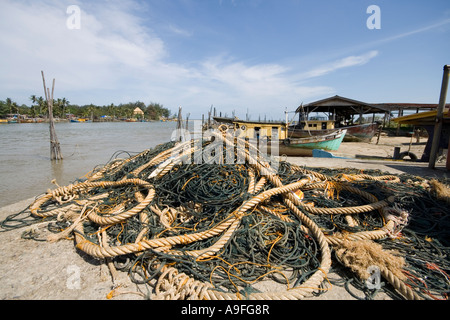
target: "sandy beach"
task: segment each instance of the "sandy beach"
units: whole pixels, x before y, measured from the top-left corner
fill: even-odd
[[[62,300],[72,299],[79,300],[105,300],[112,289],[113,284],[109,270],[103,262],[92,258],[76,250],[72,240],[63,240],[55,243],[43,242],[22,239],[21,235],[24,229],[20,229],[0,233],[0,248],[2,255],[0,266],[0,299],[39,300],[53,299]],[[423,163],[373,159],[359,159],[358,155],[385,157],[391,157],[396,146],[401,147],[401,151],[409,150],[414,153],[420,158],[426,143],[426,138],[418,144],[414,141],[410,146],[411,138],[382,136],[378,144],[374,143],[343,143],[336,154],[344,158],[288,158],[290,162],[312,168],[317,167],[342,168],[379,169],[384,172],[399,173],[406,173],[428,177],[448,177],[450,172],[445,169],[445,162],[436,164],[436,169],[428,169],[428,163]],[[138,290],[125,273],[120,273],[121,294],[112,299],[143,299],[143,294],[135,294]],[[333,288],[324,294],[309,299],[336,300],[350,300],[354,299],[344,288],[333,286]],[[27,207],[34,199],[25,199],[20,202],[0,209],[0,220]],[[389,299],[384,295],[378,295],[376,299]],[[339,277],[338,275],[330,274],[328,278]]]
[[[392,136],[382,135],[377,143],[376,137],[370,143],[354,142],[343,142],[337,151],[331,154],[341,158],[326,159],[328,158],[300,157],[289,157],[289,161],[293,163],[310,167],[327,167],[330,165],[335,168],[377,169],[396,174],[404,173],[426,177],[449,177],[450,173],[446,168],[446,158],[438,159],[441,161],[436,161],[435,169],[428,169],[428,162],[413,162],[406,158],[406,161],[392,160],[396,146],[400,148],[400,152],[411,152],[420,160],[426,146],[427,138],[421,138],[418,144],[414,138],[399,136]]]

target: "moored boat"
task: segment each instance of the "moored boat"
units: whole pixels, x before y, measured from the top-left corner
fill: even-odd
[[[328,134],[299,138],[288,138],[283,140],[278,143],[278,151],[279,155],[296,156],[312,156],[314,149],[329,151],[334,151],[338,149],[342,142],[346,134],[347,130],[345,129],[338,129],[333,132]]]
[[[331,134],[336,132],[340,129],[346,129],[347,131],[343,141],[348,142],[370,142],[379,129],[380,123],[378,122],[361,124],[357,125],[347,126],[336,128],[332,125],[330,121],[326,121],[327,123],[326,127],[323,124],[321,128],[313,127],[308,127],[305,124],[289,126],[288,131],[288,137],[293,138],[304,138],[309,137],[326,135]],[[324,123],[325,121],[320,121]]]
[[[91,120],[83,118],[73,118],[75,119],[70,119],[70,122],[76,123],[80,123],[91,122]]]
[[[347,133],[344,139],[344,141],[349,142],[370,142],[375,135],[378,131],[380,124],[379,122],[375,122],[373,123],[369,123],[351,126],[345,127],[343,128],[347,129]]]
[[[236,135],[245,138],[267,138],[267,145],[268,151],[272,154],[292,156],[312,156],[312,150],[317,149],[329,151],[334,151],[338,149],[344,138],[347,131],[346,129],[336,129],[326,134],[319,134],[312,136],[300,138],[294,138],[288,135],[287,125],[283,122],[271,122],[249,121],[240,120],[236,118],[230,118],[214,117],[213,119],[219,124],[226,124],[229,130],[233,130]],[[277,153],[274,148],[279,148]]]

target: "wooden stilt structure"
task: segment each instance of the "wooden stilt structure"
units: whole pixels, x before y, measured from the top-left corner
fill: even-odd
[[[49,116],[49,120],[50,126],[49,124],[50,136],[50,156],[51,160],[62,160],[63,158],[60,148],[60,144],[57,137],[54,125],[53,110],[53,98],[55,82],[55,79],[53,79],[52,90],[50,95],[50,89],[46,87],[46,85],[43,71],[41,71],[44,89],[45,96],[47,103]]]

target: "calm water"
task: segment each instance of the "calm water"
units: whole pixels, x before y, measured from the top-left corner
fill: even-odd
[[[55,127],[64,160],[57,162],[50,160],[49,125],[45,123],[37,124],[0,124],[0,206],[7,205],[42,194],[48,189],[57,187],[50,182],[55,179],[60,186],[67,185],[90,171],[98,165],[107,163],[116,152],[125,151],[134,154],[153,147],[159,144],[170,141],[171,135],[176,126],[176,122],[119,122],[115,123],[108,122],[104,123],[56,123]],[[120,154],[121,159],[129,156],[126,154]]]

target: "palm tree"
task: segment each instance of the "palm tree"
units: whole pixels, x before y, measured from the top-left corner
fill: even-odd
[[[115,106],[112,102],[107,108],[107,112],[109,116],[111,116],[114,121],[115,117]]]
[[[31,100],[33,104],[32,107],[33,113],[33,117],[36,117],[36,107],[35,103],[37,102],[37,98],[36,95],[31,95],[30,97],[30,101]]]
[[[30,99],[33,103],[33,104],[37,104],[38,107],[39,105],[39,113],[37,114],[35,109],[36,105],[33,105],[34,112],[35,116],[38,115],[41,115],[43,111],[46,112],[47,105],[45,101],[42,96],[38,97],[35,96],[37,95],[32,95],[31,94]]]
[[[12,102],[11,106],[11,110],[13,107],[15,110],[15,112],[18,116],[19,112],[19,107],[17,103],[16,102]]]
[[[11,98],[7,98],[6,101],[6,105],[8,109],[9,107],[9,113],[12,114],[12,102]]]
[[[62,113],[62,118],[65,118],[65,113],[66,111],[65,112],[66,105],[67,107],[69,105],[69,101],[65,98],[64,97],[61,99]]]
[[[55,100],[53,100],[53,109],[54,107],[53,111],[54,115],[56,115],[60,116],[61,112],[60,114],[61,106],[62,102],[60,98],[59,98]]]

